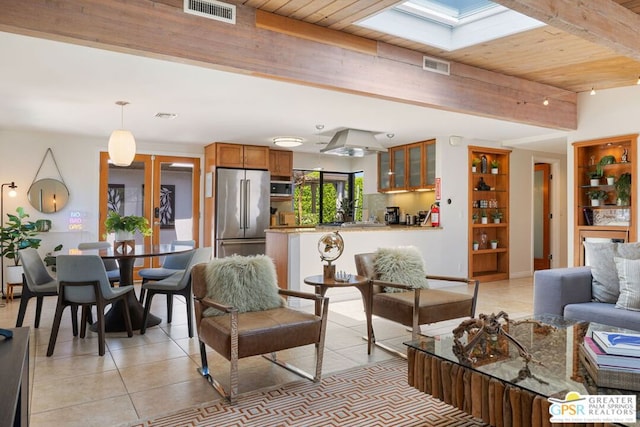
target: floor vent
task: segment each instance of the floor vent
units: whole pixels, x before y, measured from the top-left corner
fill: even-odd
[[[423,69],[429,71],[447,75],[451,74],[450,73],[450,64],[449,62],[434,58],[433,57],[423,56]]]
[[[191,14],[228,23],[235,24],[236,20],[236,6],[234,5],[214,0],[184,0],[184,12]]]

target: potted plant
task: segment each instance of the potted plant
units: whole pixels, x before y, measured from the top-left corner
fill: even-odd
[[[483,224],[487,224],[488,222],[488,220],[486,212],[483,210],[482,209],[481,216],[481,223]]]
[[[491,173],[494,174],[498,174],[499,161],[496,159],[492,160],[491,161]]]
[[[479,249],[479,242],[474,240],[472,244],[473,250],[475,251]]]
[[[478,215],[475,211],[472,215],[472,222],[475,224],[477,222],[478,218]]]
[[[604,174],[603,170],[603,166],[612,164],[616,163],[616,158],[612,155],[606,155],[601,158],[596,167],[596,169],[600,176]]]
[[[601,202],[602,201],[607,198],[607,194],[605,191],[601,190],[593,190],[587,192],[587,195],[591,201],[591,206],[595,207],[600,206]]]
[[[497,249],[498,241],[497,239],[494,239],[490,240],[491,249]]]
[[[614,181],[615,179],[614,175],[609,175],[606,177],[607,181],[607,185],[614,185]]]
[[[115,233],[115,237],[116,241],[132,240],[135,232],[137,231],[146,236],[150,236],[152,232],[149,222],[145,217],[132,215],[122,216],[114,211],[109,211],[107,218],[105,221],[105,226],[107,233]]]
[[[590,180],[590,186],[597,186],[600,184],[600,180],[602,176],[602,172],[598,170],[587,172]]]
[[[16,209],[16,215],[11,214],[7,214],[9,219],[4,226],[0,228],[0,240],[2,244],[2,250],[0,256],[13,260],[14,265],[7,267],[6,283],[22,283],[22,267],[19,263],[18,251],[27,248],[39,249],[41,239],[37,238],[37,227],[35,222],[26,220],[29,216],[21,206]]]
[[[477,171],[477,166],[481,163],[481,159],[476,157],[472,159],[472,167],[471,169],[472,173],[476,173]]]
[[[494,224],[495,223],[500,223],[503,216],[503,213],[497,210],[496,210],[491,214],[492,216]]]
[[[616,191],[617,201],[617,205],[621,206],[625,206],[629,205],[630,200],[631,188],[631,174],[627,172],[620,175],[614,185]]]
[[[51,269],[54,273],[56,270],[56,257],[55,253],[61,251],[64,245],[60,244],[53,248],[52,252],[47,252],[43,260],[46,266],[51,268]]]

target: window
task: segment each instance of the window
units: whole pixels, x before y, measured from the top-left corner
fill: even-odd
[[[362,221],[362,206],[363,172],[354,172],[350,173],[300,170],[294,170],[294,186],[293,209],[296,214],[298,224],[304,225],[327,224],[356,221]]]

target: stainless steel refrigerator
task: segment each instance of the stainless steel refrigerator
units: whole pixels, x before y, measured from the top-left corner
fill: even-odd
[[[216,174],[216,202],[215,217],[216,230],[215,237],[216,257],[221,258],[234,254],[243,255],[265,254],[265,230],[269,227],[270,217],[270,175],[268,171],[218,168]]]

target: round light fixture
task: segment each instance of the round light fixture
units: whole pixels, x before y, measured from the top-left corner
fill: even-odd
[[[300,145],[303,143],[303,139],[299,137],[275,137],[277,138],[273,138],[273,143],[278,146],[283,147],[295,147]]]

